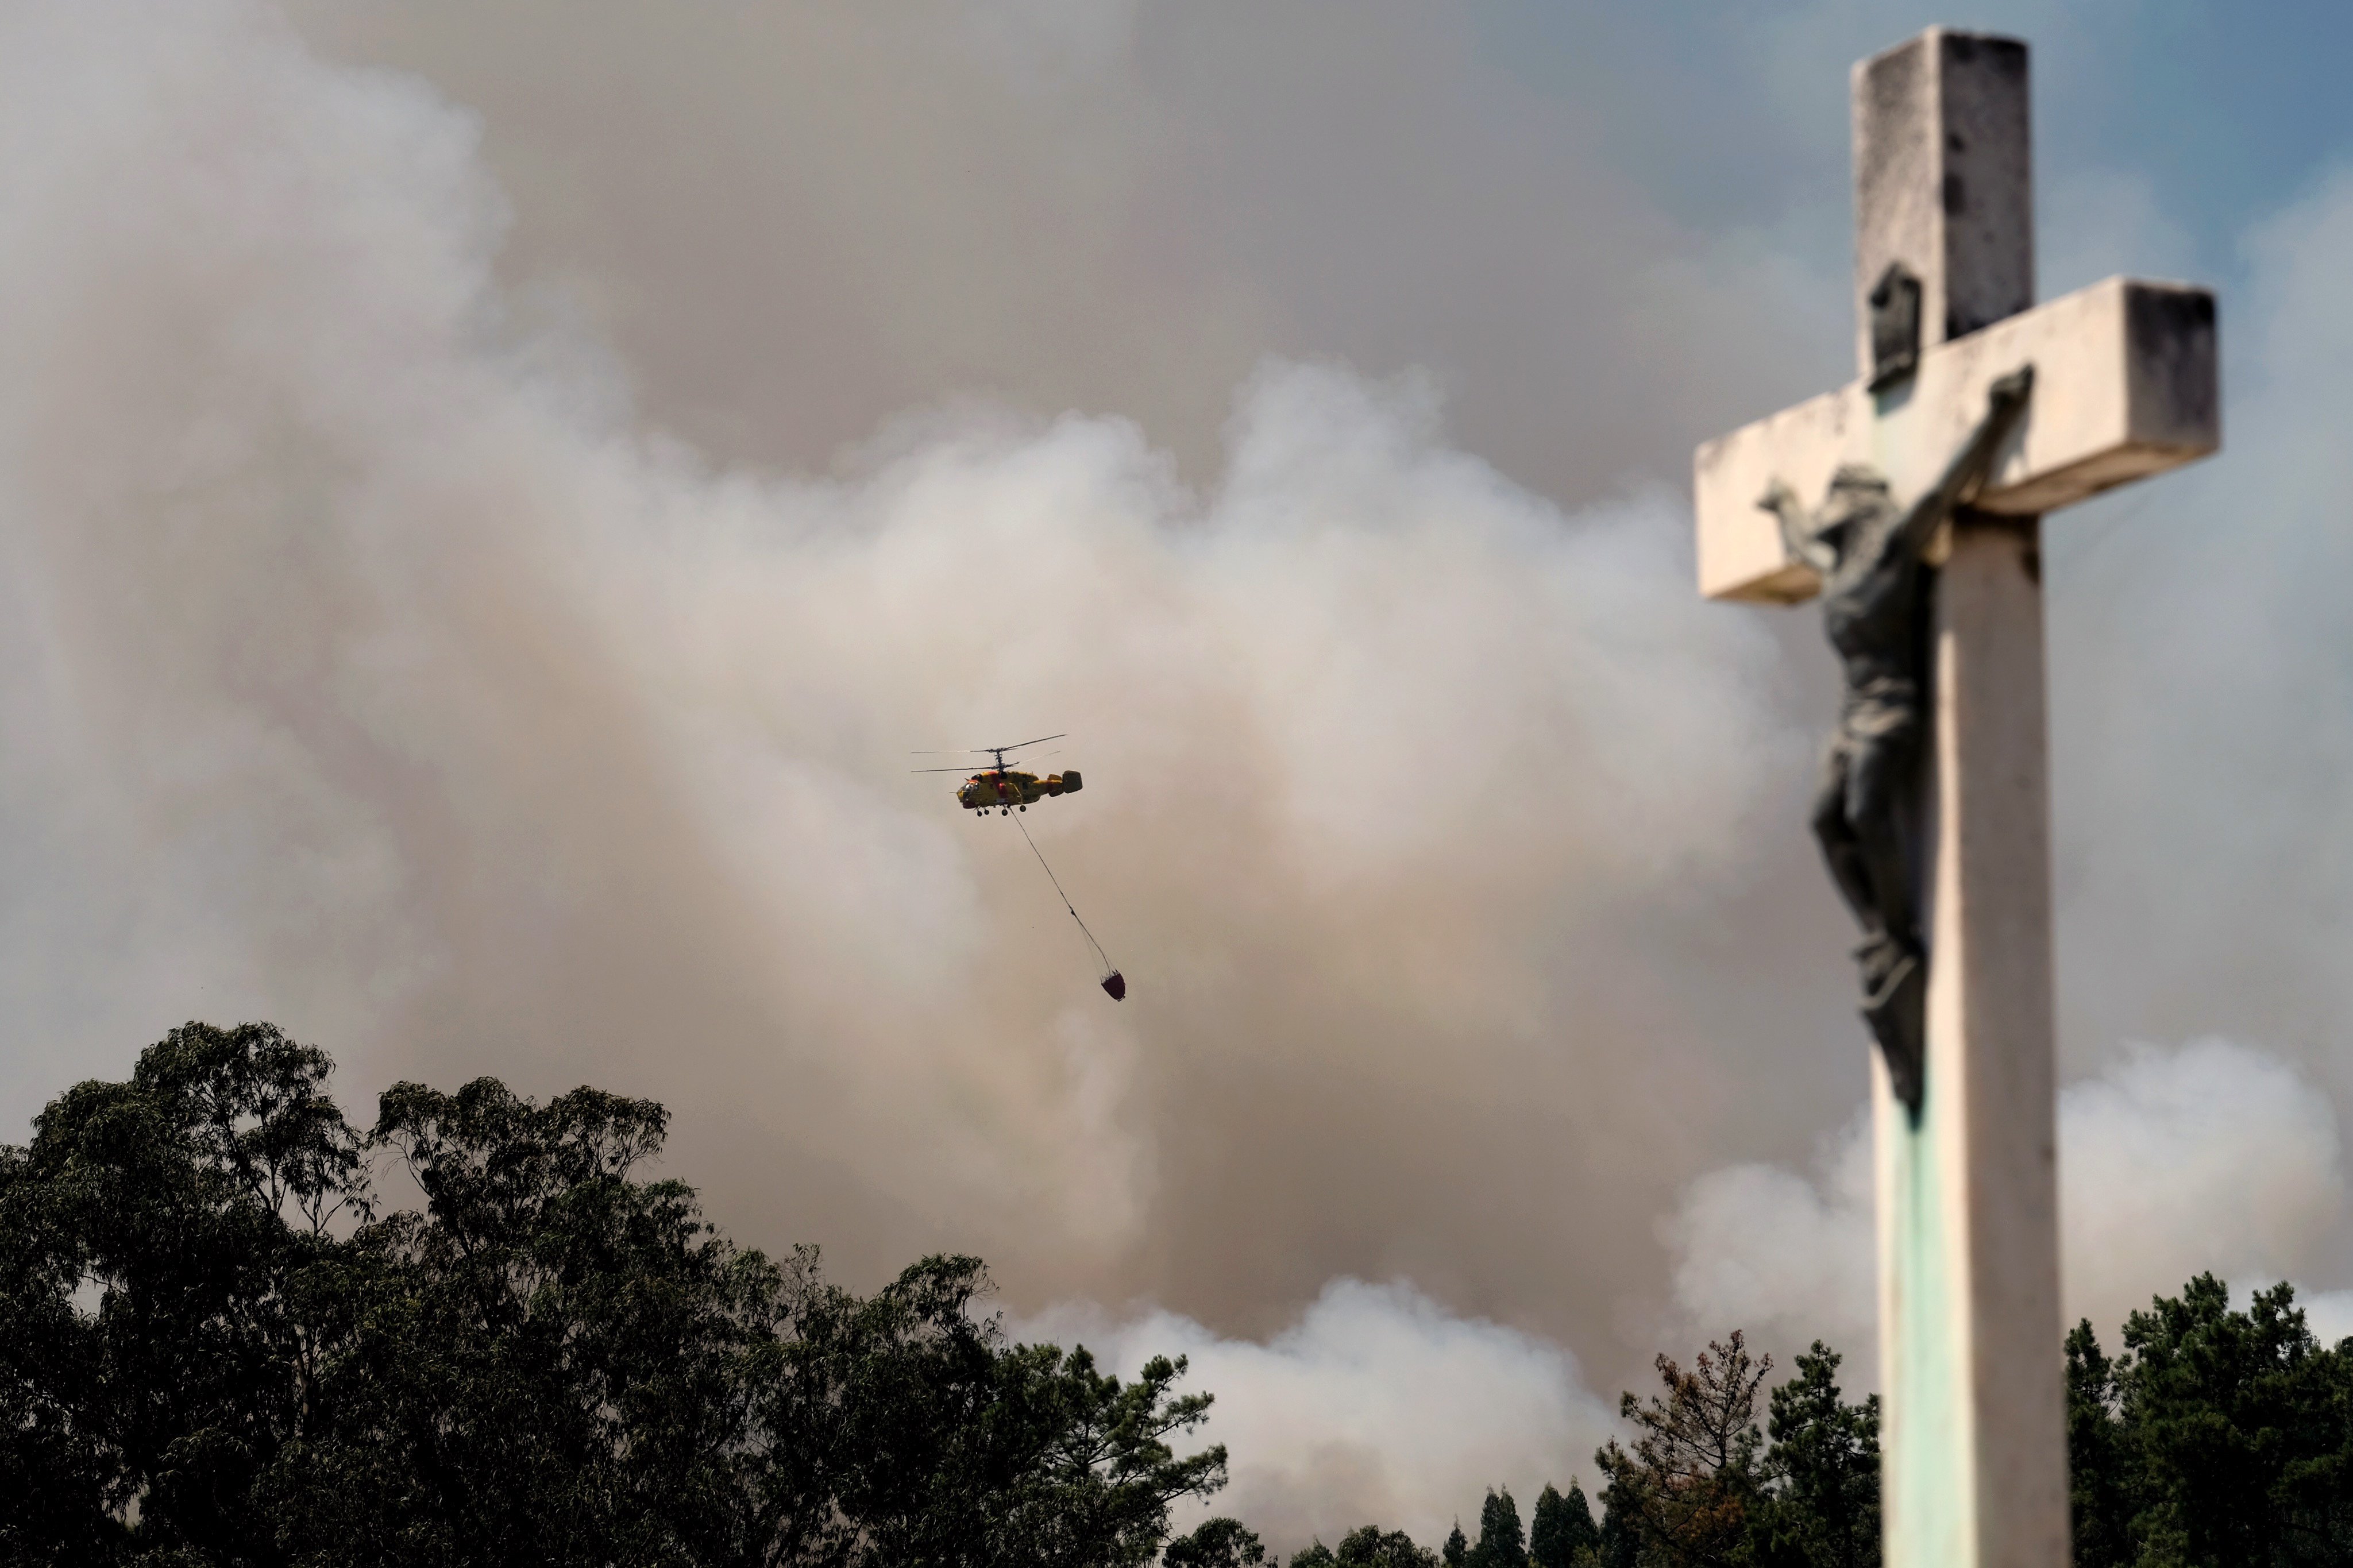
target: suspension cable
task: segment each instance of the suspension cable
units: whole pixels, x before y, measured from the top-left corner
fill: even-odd
[[[1078,914],[1050,867],[1026,829],[1026,823],[1018,815],[1015,819],[1022,834],[1073,920],[1099,956],[1107,973],[1116,973],[1105,952]]]

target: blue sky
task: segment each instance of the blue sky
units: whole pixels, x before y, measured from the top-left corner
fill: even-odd
[[[1609,156],[1683,219],[1704,228],[1779,225],[1791,208],[1810,208],[1843,177],[1846,156],[1844,65],[1935,23],[2025,37],[2033,47],[2039,168],[2063,180],[2135,173],[2164,190],[2167,212],[2201,240],[2200,259],[2210,269],[2236,269],[2231,240],[2245,225],[2299,195],[2353,142],[2343,76],[2353,49],[2353,15],[2337,5],[2080,0],[2067,5],[1996,4],[1963,9],[1898,4],[1623,5],[1485,0],[1475,10],[1493,58],[1539,89],[1607,104]]]

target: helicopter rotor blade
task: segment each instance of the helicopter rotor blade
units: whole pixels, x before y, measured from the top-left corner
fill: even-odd
[[[988,746],[971,748],[913,749],[907,754],[989,754],[1018,750],[1055,739],[1066,738],[1066,732],[1001,746]]]
[[[1068,731],[1005,746],[966,748],[915,749],[907,754],[921,755],[952,754],[992,757],[996,767],[1002,769],[1007,753],[1054,740],[1067,738]],[[910,772],[956,772],[963,768],[911,769]],[[977,764],[965,763],[963,767],[972,767]]]

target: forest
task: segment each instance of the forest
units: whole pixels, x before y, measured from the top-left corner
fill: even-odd
[[[1174,1530],[1226,1483],[1226,1449],[1198,1442],[1215,1392],[1187,1387],[1186,1362],[1159,1356],[1124,1379],[1077,1347],[1014,1343],[987,1310],[990,1280],[978,1258],[926,1257],[870,1296],[828,1282],[812,1250],[772,1258],[719,1234],[683,1184],[640,1178],[667,1131],[661,1106],[583,1088],[539,1105],[485,1078],[451,1091],[396,1083],[364,1129],[329,1094],[330,1058],[269,1025],[186,1025],[142,1053],[129,1080],[74,1085],[39,1113],[27,1144],[0,1147],[0,1563],[101,1564],[652,1564],[1282,1566],[1243,1519]],[[2088,1322],[2065,1336],[2075,1561],[2084,1568],[2353,1563],[2353,1341],[2319,1344],[2284,1283],[2233,1310],[2223,1284],[2204,1275],[2127,1319],[2109,1352]],[[1593,1456],[1596,1495],[1546,1485],[1527,1508],[1504,1489],[1472,1500],[1445,1542],[1419,1542],[1377,1521],[1291,1553],[1287,1568],[1858,1568],[1879,1562],[1877,1400],[1844,1398],[1838,1352],[1817,1342],[1781,1381],[1736,1329],[1684,1362],[1661,1354],[1653,1390],[1622,1398],[1623,1435]],[[396,1170],[422,1202],[394,1208],[375,1180]]]

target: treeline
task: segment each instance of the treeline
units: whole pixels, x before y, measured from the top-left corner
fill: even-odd
[[[451,1093],[396,1084],[364,1131],[327,1094],[328,1058],[267,1026],[186,1026],[142,1054],[129,1081],[79,1084],[46,1107],[26,1146],[0,1148],[0,1563],[124,1565],[691,1564],[1245,1568],[1274,1562],[1243,1522],[1219,1517],[1172,1539],[1172,1511],[1223,1487],[1226,1451],[1177,1452],[1208,1416],[1209,1394],[1181,1390],[1185,1362],[1155,1358],[1132,1381],[1101,1373],[1084,1350],[1013,1344],[979,1309],[988,1284],[977,1259],[928,1258],[870,1297],[828,1283],[810,1251],[776,1259],[733,1245],[702,1220],[690,1188],[636,1176],[663,1142],[661,1108],[584,1089],[538,1106],[484,1079]],[[2318,1344],[2284,1284],[2233,1312],[2221,1284],[2206,1276],[2128,1320],[2113,1359],[2084,1323],[2065,1339],[2076,1562],[2084,1568],[2353,1565],[2353,1341]],[[1528,1516],[1500,1489],[1435,1549],[1373,1523],[1292,1555],[1287,1568],[1853,1568],[1879,1563],[1878,1402],[1843,1399],[1837,1355],[1818,1342],[1778,1386],[1736,1331],[1683,1366],[1662,1355],[1656,1393],[1622,1399],[1628,1436],[1596,1454],[1598,1492],[1545,1487]],[[389,1163],[412,1180],[425,1207],[385,1212],[373,1173]]]
[[[2353,1565],[2353,1338],[2323,1346],[2283,1283],[2232,1310],[2224,1284],[2206,1274],[2127,1319],[2113,1359],[2084,1321],[2064,1338],[2074,1563],[2080,1568],[2344,1568]],[[1878,1400],[1844,1404],[1835,1379],[1840,1358],[1819,1342],[1797,1360],[1799,1376],[1770,1390],[1761,1424],[1757,1402],[1770,1363],[1752,1360],[1736,1332],[1683,1369],[1660,1357],[1661,1394],[1620,1403],[1634,1442],[1609,1444],[1595,1457],[1603,1486],[1599,1518],[1574,1481],[1567,1495],[1546,1487],[1526,1533],[1509,1491],[1488,1493],[1473,1542],[1458,1528],[1438,1552],[1369,1527],[1292,1559],[1298,1568],[1875,1568],[1880,1562]]]
[[[1084,1352],[1012,1344],[973,1308],[987,1284],[976,1259],[930,1258],[870,1298],[826,1283],[809,1252],[773,1260],[717,1236],[683,1184],[632,1177],[663,1142],[660,1107],[583,1089],[539,1107],[483,1079],[452,1094],[401,1083],[363,1133],[325,1093],[328,1058],[267,1026],[187,1026],[142,1054],[130,1082],[84,1082],[46,1107],[27,1144],[0,1153],[0,1561],[77,1564],[1128,1564],[1150,1562],[1166,1542],[1170,1506],[1223,1483],[1222,1448],[1179,1458],[1170,1445],[1203,1420],[1208,1396],[1177,1392],[1185,1363],[1155,1359],[1133,1383],[1099,1373]],[[370,1164],[393,1159],[425,1194],[424,1211],[380,1213]],[[1216,1523],[1203,1544],[1238,1546],[1233,1526]]]
[[[1457,1526],[1436,1552],[1371,1525],[1349,1533],[1335,1548],[1318,1543],[1292,1558],[1290,1568],[1698,1568],[1715,1563],[1756,1568],[1857,1568],[1879,1563],[1878,1400],[1845,1404],[1835,1378],[1841,1357],[1819,1342],[1797,1359],[1798,1376],[1766,1393],[1772,1361],[1752,1357],[1736,1331],[1696,1357],[1688,1370],[1662,1354],[1656,1363],[1662,1387],[1647,1402],[1627,1393],[1620,1408],[1633,1435],[1630,1447],[1613,1440],[1594,1457],[1603,1484],[1599,1516],[1576,1479],[1566,1494],[1547,1484],[1525,1526],[1509,1489],[1489,1491],[1480,1509],[1475,1541]]]
[[[2286,1283],[2254,1294],[2247,1310],[2231,1310],[2224,1284],[2202,1274],[2174,1297],[2128,1317],[2116,1358],[2106,1356],[2087,1321],[2065,1339],[2074,1557],[2079,1568],[2156,1568],[2159,1565],[2252,1564],[2266,1568],[2353,1563],[2353,1338],[2324,1347],[2312,1333]]]

